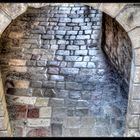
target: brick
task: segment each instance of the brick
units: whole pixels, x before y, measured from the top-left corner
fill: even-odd
[[[68,45],[67,48],[69,50],[79,50],[79,46],[73,45]]]
[[[54,81],[43,81],[43,87],[50,88],[54,88],[56,84],[56,82]]]
[[[132,116],[129,115],[128,119],[127,124],[129,128],[138,128],[139,126],[139,122],[138,124],[139,120],[139,116],[137,115],[130,115]]]
[[[26,117],[27,113],[27,105],[15,105],[14,108],[15,106],[15,110],[16,118],[14,119],[25,119],[27,116]]]
[[[76,50],[75,53],[75,55],[87,55],[87,52],[89,51],[85,50]]]
[[[51,98],[49,104],[53,107],[63,107],[64,105],[64,99],[56,98]]]
[[[96,66],[94,62],[88,62],[88,63],[87,67],[90,68],[96,68]]]
[[[50,74],[58,74],[59,72],[59,68],[57,67],[49,67],[47,72]]]
[[[90,35],[77,35],[76,39],[82,39],[80,40],[84,39],[82,40],[86,39],[90,39]]]
[[[44,93],[44,97],[55,97],[56,95],[56,93],[54,89],[46,89]]]
[[[51,118],[52,108],[50,107],[41,107],[39,113],[39,117],[42,118]]]
[[[55,137],[55,136],[58,137],[62,136],[62,124],[59,124],[55,123],[57,124],[54,123],[52,124],[51,125],[52,136]]]
[[[60,71],[61,74],[78,74],[79,70],[78,68],[61,68]]]
[[[74,67],[79,67],[77,68],[86,67],[87,66],[87,62],[75,62],[74,65]]]
[[[42,86],[42,81],[34,81],[36,82],[32,81],[31,83],[31,87],[37,88],[41,88]]]
[[[27,118],[39,118],[39,109],[34,107],[28,107]]]
[[[44,128],[40,127],[42,128],[35,128],[29,131],[26,135],[26,137],[45,137],[49,136],[49,134],[48,129]]]
[[[69,97],[72,99],[78,99],[82,96],[81,95],[80,91],[70,91],[69,93]]]
[[[67,35],[77,35],[78,31],[67,31]]]
[[[80,72],[81,75],[95,75],[96,73],[96,69],[93,69],[83,68]]]
[[[9,61],[9,65],[18,66],[25,66],[26,64],[26,60],[14,59],[10,59]]]
[[[71,53],[67,50],[59,50],[55,53],[58,55],[69,55]]]
[[[54,35],[50,35],[46,34],[48,35],[44,35],[43,34],[42,39],[54,39]]]
[[[34,88],[32,96],[40,97],[44,97],[44,89],[36,88]]]
[[[74,40],[74,45],[86,45],[85,41],[83,40]]]
[[[48,61],[48,65],[53,66],[59,66],[60,62],[58,61]]]
[[[47,62],[44,60],[38,60],[37,62],[37,66],[46,66]]]
[[[66,108],[64,107],[57,107],[57,106],[53,108],[52,111],[52,118],[65,118],[66,116]]]
[[[82,61],[82,56],[65,56],[65,61]]]
[[[67,63],[68,62],[62,61],[60,65],[60,67],[66,67]]]
[[[66,82],[66,89],[69,90],[82,90],[82,84],[74,82]]]
[[[40,119],[36,118],[38,119],[27,119],[27,126],[30,127],[45,127],[50,126],[50,119]]]
[[[37,97],[39,98],[36,98],[35,106],[39,106],[37,107],[42,106],[48,106],[49,100],[49,98],[43,98]]]
[[[50,78],[50,80],[55,81],[64,81],[64,76],[58,75],[51,75]]]
[[[14,89],[15,88],[29,88],[29,86],[30,82],[25,80],[13,80]]]
[[[66,31],[63,31],[59,30],[55,32],[57,33],[55,34],[61,35],[65,35]]]
[[[57,82],[56,84],[56,88],[60,89],[64,89],[65,85],[65,83],[63,82]]]
[[[81,123],[80,122],[80,117],[67,117],[64,124],[64,127],[69,128],[80,128]]]
[[[79,23],[84,22],[84,19],[80,18],[76,18],[71,20],[73,21],[71,22]]]

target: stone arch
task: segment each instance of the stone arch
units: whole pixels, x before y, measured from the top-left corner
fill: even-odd
[[[119,3],[82,3],[84,4],[100,10],[111,16],[111,17],[116,19],[123,27],[128,34],[130,38],[132,44],[132,48],[133,56],[131,67],[130,84],[129,90],[128,109],[127,113],[126,132],[125,136],[139,136],[138,130],[139,126],[138,124],[139,120],[139,116],[140,110],[139,108],[140,102],[139,103],[140,97],[139,93],[140,85],[140,57],[140,44],[139,46],[140,38],[140,21],[139,17],[140,13],[140,8],[139,6],[135,4]],[[37,8],[43,7],[49,5],[49,3],[19,3],[21,4],[15,3],[2,3],[4,4],[0,4],[0,18],[2,19],[0,23],[0,35],[1,35],[8,25],[17,17],[26,11],[28,7],[32,7]],[[2,82],[2,79],[0,79],[0,104],[1,112],[3,113],[0,114],[1,118],[1,130],[0,135],[3,136],[12,136],[10,128],[10,126],[8,118],[8,113],[6,109],[6,106],[4,94]]]

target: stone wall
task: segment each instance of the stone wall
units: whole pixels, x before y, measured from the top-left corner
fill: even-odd
[[[132,53],[132,49],[130,40],[126,32],[125,31],[118,22],[115,21],[115,19],[111,18],[109,15],[103,14],[103,19],[102,32],[103,30],[102,37],[102,48],[109,59],[111,63],[115,68],[117,71],[122,77],[126,83],[128,85],[129,85],[130,75],[131,67]]]

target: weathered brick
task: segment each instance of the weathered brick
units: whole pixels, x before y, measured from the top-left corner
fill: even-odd
[[[41,128],[43,127],[39,128],[35,128],[29,131],[26,135],[26,137],[45,137],[49,136],[49,133],[47,128]]]
[[[41,107],[39,113],[39,117],[42,118],[50,118],[51,117],[52,109],[51,107]]]
[[[64,89],[65,85],[65,82],[57,82],[56,85],[57,88],[60,89]]]
[[[57,67],[49,67],[47,72],[50,74],[58,74],[59,72],[59,68]]]
[[[76,39],[82,39],[80,40],[85,39],[90,39],[90,35],[77,35]]]
[[[79,50],[79,46],[73,45],[68,45],[67,48],[69,50]]]
[[[79,23],[84,22],[84,19],[82,18],[76,18],[71,20],[73,21],[71,22]]]
[[[67,50],[59,50],[55,53],[58,55],[69,55],[71,53]]]
[[[75,55],[87,55],[87,52],[89,51],[85,50],[76,50],[75,53]]]
[[[56,84],[56,82],[54,81],[43,81],[43,85],[41,86],[49,88],[54,88]]]
[[[27,119],[27,126],[32,127],[45,127],[50,126],[50,119],[40,119],[36,118],[38,119]]]
[[[66,89],[69,90],[82,90],[82,84],[74,82],[66,82]]]
[[[39,118],[39,108],[32,107],[28,107],[27,118]]]
[[[29,86],[30,82],[25,80],[13,80],[13,84],[14,88],[29,88]]]
[[[64,81],[64,76],[58,75],[51,75],[50,78],[50,80],[55,81]]]
[[[26,60],[14,59],[10,59],[9,61],[9,65],[18,66],[25,66],[26,64]]]
[[[78,74],[79,70],[78,68],[61,68],[60,71],[61,74]]]
[[[82,56],[65,56],[65,61],[82,61]]]
[[[87,62],[75,62],[74,65],[74,67],[79,67],[77,68],[86,67],[87,66]]]
[[[32,81],[31,83],[31,87],[37,88],[41,88],[42,86],[42,81]]]
[[[38,98],[40,97],[36,98],[35,106],[48,106],[49,98]]]

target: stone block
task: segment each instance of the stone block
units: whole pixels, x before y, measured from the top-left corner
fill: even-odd
[[[55,81],[64,81],[64,76],[58,75],[51,75],[50,78],[50,80]]]
[[[93,69],[83,68],[80,72],[81,75],[95,75],[96,73],[96,69]]]
[[[79,46],[75,45],[67,45],[67,49],[70,50],[79,50]]]
[[[57,67],[49,67],[47,73],[52,74],[58,74],[59,72],[59,68]]]
[[[75,52],[75,56],[76,55],[84,56],[87,55],[88,51],[86,50],[76,50]]]
[[[85,39],[90,39],[90,35],[77,35],[76,39],[84,40]]]
[[[50,131],[46,128],[45,128],[39,127],[41,128],[33,128],[29,131],[28,132],[26,135],[26,137],[46,137],[50,135],[49,132]]]
[[[51,129],[53,138],[54,137],[61,137],[62,135],[62,124],[53,123],[52,125],[51,123]]]
[[[31,87],[37,88],[41,88],[42,86],[42,81],[32,81],[31,83]]]
[[[66,108],[64,107],[57,107],[57,106],[53,108],[52,111],[52,118],[65,118],[66,116]]]
[[[14,59],[10,59],[9,61],[9,65],[18,66],[25,66],[26,64],[26,60]]]
[[[79,70],[78,68],[61,68],[60,71],[61,74],[66,74],[64,75],[73,74],[78,74]]]
[[[74,65],[74,67],[81,68],[85,68],[87,66],[87,62],[75,62]]]
[[[69,93],[69,97],[72,99],[80,99],[81,97],[81,92],[79,91],[70,91]]]
[[[29,88],[29,86],[30,82],[25,80],[13,80],[14,89],[15,88]]]
[[[136,100],[132,100],[134,101],[131,101],[130,108],[131,113],[135,114],[139,114],[140,112],[140,101]]]
[[[74,82],[66,82],[66,89],[69,90],[82,90],[82,84]]]
[[[36,101],[34,105],[39,107],[39,106],[43,107],[41,106],[48,106],[49,100],[49,98],[38,98],[40,97],[36,98]]]
[[[54,81],[43,81],[43,85],[41,86],[48,88],[54,88],[56,84],[56,82]]]
[[[39,113],[39,117],[42,118],[51,118],[52,108],[50,107],[41,107]]]
[[[82,61],[82,56],[65,56],[65,61]]]
[[[60,89],[64,89],[65,85],[65,82],[57,82],[56,84],[56,88]]]
[[[67,50],[59,50],[55,53],[58,55],[69,55],[71,53]]]
[[[137,115],[129,115],[128,117],[127,126],[130,128],[138,128],[139,126],[139,116]]]
[[[27,118],[39,118],[39,108],[33,107],[28,107]]]
[[[45,66],[46,66],[47,62],[48,61],[42,60],[38,60],[37,62],[37,66],[42,66],[40,67]]]
[[[72,23],[83,23],[84,21],[84,19],[82,18],[74,18],[73,20],[72,18]]]
[[[49,104],[50,105],[53,107],[64,107],[64,99],[58,98],[51,98]]]
[[[40,119],[36,118],[38,119],[27,119],[27,126],[30,127],[46,127],[50,126],[50,119]]]
[[[94,62],[88,62],[87,67],[90,68],[96,68],[96,66]]]

